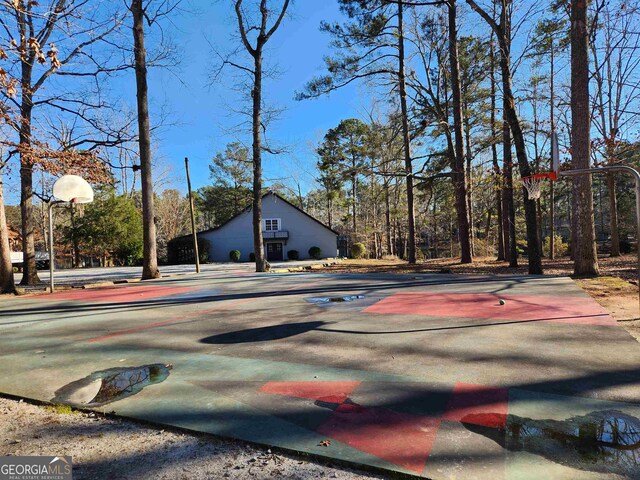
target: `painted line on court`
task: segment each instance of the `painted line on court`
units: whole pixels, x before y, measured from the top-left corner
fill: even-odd
[[[205,310],[164,321],[124,330],[119,331],[87,340],[88,343],[94,343],[120,336],[144,330],[181,322],[188,319],[244,303],[256,300],[253,298],[243,298]],[[302,284],[293,287],[281,290],[265,296],[267,297],[276,296],[284,292],[292,291],[298,289],[305,288],[328,281],[328,278]]]
[[[198,289],[197,287],[185,286],[145,286],[138,285],[126,287],[117,286],[98,289],[88,289],[65,291],[46,295],[39,295],[30,298],[42,301],[68,301],[91,302],[116,303],[136,302],[187,293]]]

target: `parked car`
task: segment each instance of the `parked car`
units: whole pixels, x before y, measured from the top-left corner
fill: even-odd
[[[49,252],[36,251],[35,254],[36,264],[36,268],[39,269],[44,270],[49,268]],[[23,267],[23,252],[11,252],[11,257],[12,265],[17,268],[21,271]]]

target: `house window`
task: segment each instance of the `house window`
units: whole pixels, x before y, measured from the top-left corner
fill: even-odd
[[[276,231],[280,230],[280,219],[274,219],[276,218],[272,219],[265,219],[264,222],[265,227],[265,231]]]

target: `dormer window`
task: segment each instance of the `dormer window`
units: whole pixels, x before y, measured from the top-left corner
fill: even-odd
[[[265,232],[266,231],[279,231],[281,226],[281,219],[277,218],[271,218],[267,219],[264,219]]]

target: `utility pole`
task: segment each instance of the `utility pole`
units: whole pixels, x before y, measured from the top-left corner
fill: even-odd
[[[188,158],[185,156],[185,163],[186,175],[188,190],[189,201],[191,222],[192,231],[194,246],[194,252],[196,269],[196,273],[200,273],[200,266],[198,246],[196,229],[195,220],[194,205],[191,186],[189,170]]]

